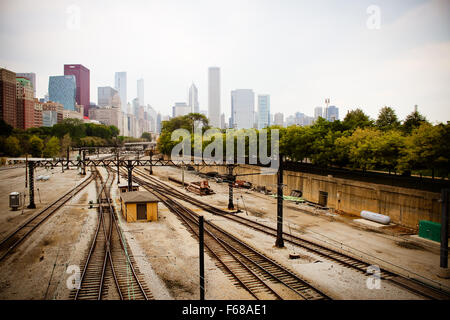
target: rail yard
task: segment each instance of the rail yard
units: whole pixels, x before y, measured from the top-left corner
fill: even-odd
[[[204,247],[204,296],[210,300],[349,300],[355,299],[418,300],[450,300],[450,280],[438,277],[439,247],[432,243],[416,240],[410,231],[399,226],[385,229],[358,222],[354,217],[304,202],[284,201],[283,248],[274,246],[277,235],[277,199],[254,188],[233,187],[235,208],[228,209],[229,183],[177,166],[135,166],[131,172],[126,166],[85,165],[85,176],[80,168],[68,166],[38,166],[34,168],[34,187],[35,209],[26,208],[29,198],[24,197],[18,210],[10,210],[8,197],[11,192],[18,192],[29,197],[25,183],[25,165],[16,165],[0,169],[0,191],[2,195],[0,225],[0,299],[117,300],[176,300],[199,299],[199,241]],[[126,204],[118,183],[128,181],[157,199],[156,218],[151,220],[139,218],[141,207],[137,204],[133,223],[125,216]],[[114,159],[114,154],[93,155],[93,159]],[[136,159],[134,154],[120,157],[124,161]],[[203,234],[199,233],[199,224],[204,225]],[[379,277],[374,279],[374,272],[379,272]],[[148,155],[139,160],[149,160]]]

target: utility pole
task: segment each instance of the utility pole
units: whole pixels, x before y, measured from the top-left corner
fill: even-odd
[[[183,189],[185,185],[184,180],[184,164],[181,165],[182,173],[182,183]]]
[[[199,262],[200,282],[200,300],[205,300],[205,296],[204,277],[204,218],[203,216],[199,216]]]
[[[82,169],[82,175],[86,175],[85,163],[86,157],[86,150],[83,150],[82,153],[83,158]]]
[[[34,162],[32,161],[28,161],[28,166],[29,166],[28,170],[29,176],[29,193],[30,201],[28,206],[26,207],[30,209],[35,209],[36,207],[34,200]]]
[[[120,170],[119,172],[120,166],[119,164],[120,160],[119,153],[119,149],[117,149],[117,180],[118,178],[117,183],[119,186],[120,182]]]
[[[285,247],[284,246],[283,233],[283,165],[282,156],[278,154],[279,158],[279,165],[277,177],[277,236],[275,246],[279,248]]]
[[[28,168],[28,155],[26,152],[26,164],[25,168],[26,172],[25,177],[25,188],[27,188],[27,184],[28,174],[27,170]]]
[[[229,196],[228,209],[230,210],[234,210],[233,195],[233,185],[235,181],[235,177],[233,175],[233,165],[228,165],[227,167],[228,171],[228,175],[227,179],[229,180],[228,186],[229,190]]]
[[[448,209],[449,195],[450,189],[441,189],[441,206],[442,210],[441,225],[441,237],[440,260],[441,275],[444,278],[450,278],[450,273],[448,269],[448,223],[449,225]]]
[[[151,148],[150,151],[150,169],[149,174],[152,175],[153,175],[152,162],[153,152],[153,148]]]
[[[66,169],[69,170],[69,162],[70,154],[69,145],[67,148],[67,164]]]
[[[132,172],[133,168],[132,161],[130,160],[128,160],[127,168],[128,172],[128,192],[131,192],[132,190]]]

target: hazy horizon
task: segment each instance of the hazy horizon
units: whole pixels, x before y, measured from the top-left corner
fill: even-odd
[[[43,97],[48,90],[48,76],[63,74],[63,64],[82,64],[91,70],[91,101],[97,103],[97,86],[114,86],[114,73],[127,71],[128,103],[136,97],[136,80],[143,77],[145,84],[145,104],[149,104],[162,114],[169,115],[175,102],[188,101],[188,88],[193,81],[198,89],[200,110],[207,110],[208,66],[218,66],[221,70],[221,113],[225,113],[227,122],[230,115],[230,90],[248,88],[259,94],[270,94],[271,113],[283,112],[285,117],[300,111],[312,117],[316,106],[323,106],[326,98],[339,108],[341,120],[348,110],[360,107],[374,119],[384,105],[393,107],[401,120],[414,110],[414,104],[432,122],[445,122],[450,120],[449,102],[450,64],[450,2],[445,0],[359,1],[245,1],[47,1],[16,0],[0,2],[0,66],[16,72],[36,72],[37,97]],[[379,29],[372,29],[366,24],[373,14],[367,9],[374,4],[380,11]],[[79,9],[79,24],[73,19]]]

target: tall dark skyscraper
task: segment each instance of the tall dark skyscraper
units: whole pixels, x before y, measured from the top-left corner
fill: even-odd
[[[74,75],[76,79],[76,101],[78,105],[83,105],[84,109],[84,115],[88,116],[89,112],[90,100],[90,72],[87,68],[80,64],[68,64],[64,66],[64,75]]]

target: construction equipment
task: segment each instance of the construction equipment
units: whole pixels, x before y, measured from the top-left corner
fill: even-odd
[[[234,187],[237,188],[243,188],[250,189],[252,186],[253,185],[249,182],[242,180],[236,180],[234,184]]]
[[[187,190],[191,192],[195,193],[202,196],[205,195],[210,195],[215,193],[210,187],[208,181],[206,180],[202,180],[204,181],[194,182],[190,183],[186,189]]]

